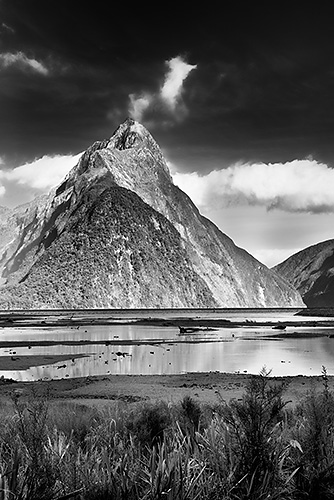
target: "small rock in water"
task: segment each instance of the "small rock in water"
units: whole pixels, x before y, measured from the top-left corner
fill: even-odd
[[[286,325],[282,324],[277,324],[277,325],[272,327],[272,329],[279,330],[284,330],[286,329]]]

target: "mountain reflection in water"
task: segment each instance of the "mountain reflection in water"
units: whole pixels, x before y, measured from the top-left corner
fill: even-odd
[[[298,375],[316,375],[321,373],[322,365],[326,367],[328,374],[334,375],[334,339],[329,336],[334,334],[334,328],[315,329],[307,326],[299,327],[298,331],[306,334],[302,338],[272,338],[273,332],[271,327],[219,328],[212,330],[181,334],[177,327],[140,325],[135,324],[72,326],[50,327],[3,327],[0,332],[0,341],[52,341],[55,345],[35,345],[30,346],[0,349],[0,356],[12,356],[14,351],[17,358],[21,356],[44,356],[69,355],[67,360],[48,365],[34,366],[26,370],[15,370],[15,360],[12,370],[0,370],[0,375],[18,380],[57,379],[57,378],[115,374],[176,374],[188,372],[206,372],[213,371],[258,373],[265,366],[272,371],[273,376]],[[294,311],[275,311],[275,316],[267,310],[254,311],[242,317],[260,321],[268,317],[281,321],[292,320]],[[241,311],[231,311],[225,313],[224,317],[229,318],[243,315]],[[61,344],[70,341],[90,341],[86,344],[70,345]],[[314,331],[324,335],[313,336]]]

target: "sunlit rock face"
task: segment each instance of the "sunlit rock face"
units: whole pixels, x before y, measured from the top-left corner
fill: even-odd
[[[59,186],[46,195],[12,211],[6,210],[0,211],[0,235],[4,234],[0,247],[0,270],[2,278],[0,306],[13,308],[70,307],[150,308],[163,307],[286,307],[303,305],[300,295],[291,284],[238,247],[210,221],[201,215],[188,196],[174,185],[166,162],[158,145],[144,126],[128,118],[118,128],[109,140],[94,143],[85,153]]]
[[[310,307],[334,307],[334,238],[309,247],[293,255],[283,262],[273,268],[276,272],[289,281],[292,285],[296,287],[302,296],[305,303]]]

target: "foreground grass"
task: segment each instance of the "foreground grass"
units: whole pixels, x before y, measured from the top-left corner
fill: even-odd
[[[325,368],[323,374],[323,391],[319,394],[311,393],[293,410],[284,401],[284,386],[270,380],[265,370],[252,378],[241,401],[225,402],[221,399],[215,406],[203,406],[186,396],[177,406],[164,403],[140,405],[131,410],[129,406],[119,405],[116,409],[100,411],[82,406],[49,403],[46,397],[36,395],[30,403],[14,396],[12,405],[1,408],[0,449],[0,500],[57,500],[75,498],[81,500],[131,499],[177,499],[184,500],[207,499],[218,500],[257,499],[328,499],[334,497],[334,398],[328,388]]]

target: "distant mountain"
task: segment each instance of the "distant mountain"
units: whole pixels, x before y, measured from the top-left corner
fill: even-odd
[[[300,295],[289,283],[237,246],[210,221],[201,215],[189,197],[174,185],[165,160],[160,149],[149,132],[138,122],[128,119],[118,127],[110,140],[93,143],[59,186],[47,195],[11,211],[7,209],[0,210],[0,269],[2,279],[0,294],[0,308],[26,308],[107,307],[111,308],[200,307],[258,307],[303,306]]]
[[[273,270],[290,282],[301,294],[305,303],[309,307],[321,307],[334,306],[334,238],[309,247],[293,255],[273,268]]]

